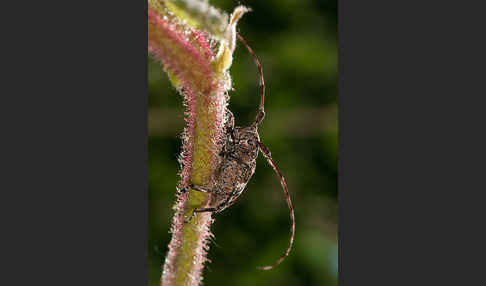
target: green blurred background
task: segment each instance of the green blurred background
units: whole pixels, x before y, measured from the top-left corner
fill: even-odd
[[[206,264],[203,285],[337,285],[338,258],[337,241],[337,1],[284,0],[222,1],[210,0],[211,4],[229,13],[239,4],[251,7],[254,11],[245,15],[238,24],[238,29],[258,56],[262,64],[266,86],[266,117],[259,131],[261,139],[268,147],[286,178],[295,209],[296,221],[296,234],[294,248],[287,259],[273,271],[256,270],[256,266],[272,264],[286,248],[290,231],[288,210],[278,178],[262,156],[258,159],[256,172],[236,204],[217,215],[211,230],[215,236],[211,244],[208,257],[212,262]],[[168,82],[167,76],[150,57],[148,63],[149,105],[149,281],[151,286],[160,285],[161,268],[171,236],[168,232],[173,214],[172,207],[175,197],[175,188],[179,180],[177,159],[181,144],[180,135],[184,127],[182,98]],[[242,44],[238,42],[231,71],[234,91],[230,92],[230,107],[239,126],[248,126],[255,117],[259,102],[258,79],[257,69],[251,57]]]

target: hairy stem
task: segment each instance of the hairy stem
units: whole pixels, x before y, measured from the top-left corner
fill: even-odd
[[[179,8],[184,5],[174,6],[173,1],[149,0],[148,21],[148,48],[151,55],[161,63],[172,83],[184,97],[186,127],[182,137],[183,141],[182,152],[179,159],[182,168],[179,188],[192,184],[210,187],[214,173],[219,163],[218,155],[222,147],[224,116],[227,103],[227,90],[232,86],[228,71],[231,64],[234,47],[235,28],[237,20],[248,10],[242,6],[237,8],[224,28],[223,33],[213,36],[210,28],[203,30],[195,29],[207,26],[205,22],[209,17],[203,15],[198,16],[194,5],[185,5],[192,9],[188,12],[172,13],[169,8],[173,6]],[[202,280],[202,273],[210,236],[210,226],[213,221],[210,213],[199,213],[188,223],[184,223],[184,219],[190,215],[194,209],[207,206],[210,199],[206,193],[196,192],[188,192],[178,196],[174,208],[175,212],[171,229],[172,236],[163,268],[161,284],[165,286],[199,285]],[[212,17],[221,13],[223,21],[227,21],[228,16],[218,10],[202,6],[201,13],[213,12]],[[219,41],[219,49],[217,53],[210,46],[210,38],[214,42]],[[192,15],[190,21],[180,19],[181,15]],[[190,1],[178,1],[185,3]]]

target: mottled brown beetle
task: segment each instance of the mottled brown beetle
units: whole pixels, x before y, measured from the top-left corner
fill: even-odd
[[[260,140],[257,128],[261,123],[265,115],[264,108],[264,93],[265,89],[262,70],[259,60],[243,38],[237,33],[238,38],[246,47],[254,58],[259,71],[261,98],[260,108],[255,121],[250,127],[234,127],[234,116],[230,110],[226,109],[225,128],[225,141],[221,153],[221,163],[216,172],[212,188],[191,185],[187,186],[179,190],[180,193],[184,193],[190,190],[194,190],[211,194],[211,205],[214,207],[204,208],[195,208],[190,217],[186,222],[190,221],[197,212],[209,212],[218,213],[232,205],[242,193],[255,171],[258,152],[260,150],[278,175],[284,191],[289,210],[291,221],[291,233],[288,247],[284,253],[272,266],[258,267],[263,270],[269,270],[281,263],[288,255],[292,247],[294,238],[295,226],[295,221],[293,208],[284,177],[276,165],[272,158],[269,150]]]

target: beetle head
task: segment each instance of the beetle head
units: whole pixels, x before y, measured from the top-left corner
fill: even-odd
[[[237,127],[235,134],[236,134],[235,139],[235,156],[245,163],[248,164],[256,160],[258,153],[258,148],[259,136],[255,127],[251,127],[241,128]]]

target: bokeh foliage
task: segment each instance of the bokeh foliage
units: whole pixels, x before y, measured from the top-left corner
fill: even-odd
[[[208,257],[213,262],[206,264],[203,285],[337,285],[337,1],[299,0],[234,1],[210,0],[214,6],[230,12],[239,4],[251,7],[253,11],[244,16],[237,28],[259,57],[263,67],[266,86],[266,118],[260,129],[261,139],[270,149],[286,178],[293,201],[296,215],[296,235],[294,248],[286,261],[274,270],[265,272],[257,270],[256,266],[269,264],[280,256],[287,243],[289,232],[288,210],[278,179],[264,159],[260,158],[257,163],[257,170],[238,202],[230,208],[215,216],[216,220],[211,229],[215,236]],[[148,58],[149,110],[149,279],[151,286],[159,285],[162,264],[170,237],[169,232],[179,168],[177,160],[181,144],[179,136],[184,127],[182,98],[169,83],[167,77],[158,64]],[[236,116],[236,125],[247,126],[255,117],[259,103],[257,70],[252,59],[242,44],[238,44],[231,69],[234,91],[230,92],[230,108]]]

